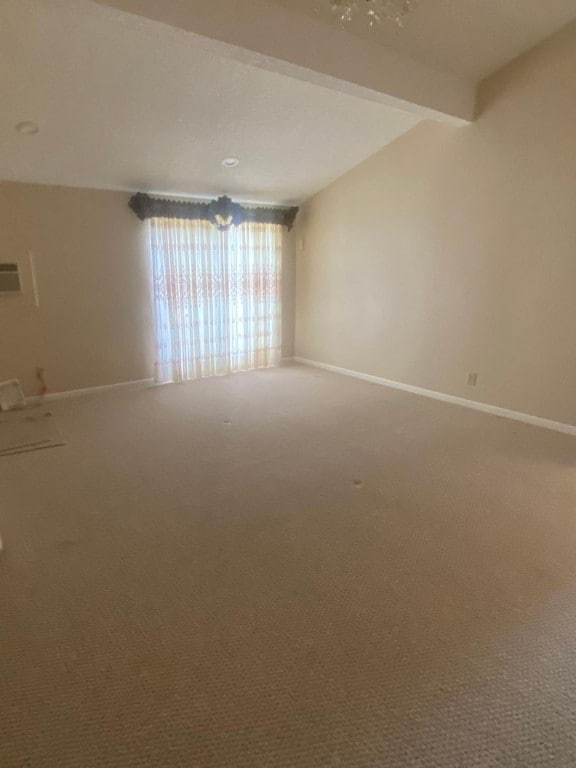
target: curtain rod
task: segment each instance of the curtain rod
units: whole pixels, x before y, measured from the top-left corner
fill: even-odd
[[[172,218],[208,221],[222,231],[229,229],[232,225],[237,226],[247,222],[274,224],[284,226],[291,231],[298,211],[298,207],[279,208],[261,207],[247,207],[233,201],[228,197],[224,196],[210,202],[202,202],[182,201],[159,198],[154,198],[144,193],[137,193],[129,200],[129,206],[139,219],[143,221],[152,218]]]

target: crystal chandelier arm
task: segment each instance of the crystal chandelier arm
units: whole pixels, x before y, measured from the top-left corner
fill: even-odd
[[[391,20],[402,26],[403,18],[415,8],[420,0],[329,0],[330,7],[337,19],[342,23],[350,22],[357,17],[363,18],[371,28],[385,20]]]

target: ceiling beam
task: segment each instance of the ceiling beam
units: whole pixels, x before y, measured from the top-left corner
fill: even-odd
[[[91,0],[99,4],[164,24],[194,36],[195,42],[221,54],[261,68],[393,107],[414,112],[422,116],[461,125],[471,122],[474,116],[476,93],[475,83],[454,74],[434,69],[415,60],[377,44],[362,40],[337,27],[305,16],[268,0],[120,0]]]

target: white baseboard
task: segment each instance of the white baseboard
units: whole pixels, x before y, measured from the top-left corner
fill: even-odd
[[[130,381],[107,385],[85,388],[77,390],[70,390],[56,393],[52,393],[42,396],[35,396],[26,398],[29,403],[46,402],[100,393],[113,390],[129,388],[134,388],[154,385],[154,379],[146,379],[144,380]]]
[[[526,423],[535,426],[571,435],[576,436],[576,426],[550,420],[511,410],[434,391],[398,382],[332,365],[295,356],[294,360],[298,363],[334,372],[391,388],[479,411],[493,415]]]

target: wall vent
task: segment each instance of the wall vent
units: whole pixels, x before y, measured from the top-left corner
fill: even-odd
[[[21,293],[21,287],[19,271],[19,267],[17,263],[0,263],[0,294],[14,294]]]

